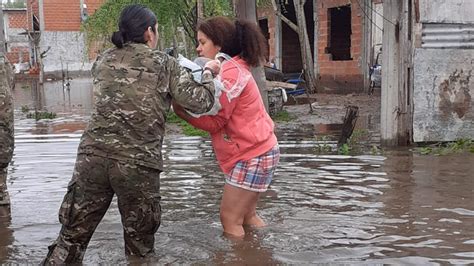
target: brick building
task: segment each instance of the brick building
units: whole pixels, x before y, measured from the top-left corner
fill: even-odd
[[[66,69],[69,71],[89,71],[91,66],[90,62],[84,34],[80,30],[83,19],[93,14],[105,0],[28,0],[27,3],[29,29],[41,33],[37,47],[37,51],[36,56],[45,52],[43,60],[44,70],[47,73],[61,72]]]
[[[315,51],[314,35],[315,30],[314,15],[316,9],[319,25],[317,31],[317,61],[319,69],[319,83],[327,90],[342,92],[364,91],[368,81],[368,65],[372,63],[375,53],[375,44],[382,39],[380,28],[382,24],[377,16],[377,8],[381,8],[381,0],[318,0],[316,8],[313,5],[315,1],[307,1],[304,7],[310,44],[313,56]],[[272,7],[265,7],[258,10],[259,25],[267,37],[269,44],[269,60],[275,61],[277,66],[285,73],[302,73],[302,63],[298,35],[287,24],[276,17]],[[294,7],[293,0],[282,1],[279,7],[283,15],[296,24],[296,14]],[[381,25],[372,26],[377,23]]]
[[[4,14],[5,36],[7,44],[6,50],[7,54],[6,55],[10,62],[15,65],[16,71],[25,70],[29,68],[30,58],[30,50],[29,46],[28,37],[24,34],[27,27],[27,8],[6,8],[3,10]]]

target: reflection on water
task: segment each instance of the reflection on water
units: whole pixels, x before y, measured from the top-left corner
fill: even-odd
[[[474,181],[472,177],[474,156],[469,154],[438,157],[416,155],[408,150],[387,151],[383,156],[362,155],[356,156],[343,156],[331,154],[319,154],[314,147],[320,144],[314,137],[296,132],[280,133],[281,161],[270,190],[264,194],[259,206],[260,213],[270,226],[249,232],[243,241],[236,241],[223,237],[219,219],[219,203],[224,181],[214,158],[209,140],[197,137],[167,136],[164,147],[165,171],[162,176],[163,222],[156,237],[156,255],[148,260],[136,260],[129,263],[157,262],[161,264],[175,263],[250,264],[276,264],[351,263],[357,262],[415,264],[448,263],[461,264],[474,263]],[[71,109],[60,99],[49,96],[44,98],[43,107],[63,113],[59,118],[39,123],[25,118],[17,111],[16,147],[8,182],[12,203],[12,220],[5,222],[0,221],[0,263],[37,263],[46,255],[47,247],[56,237],[60,228],[57,219],[57,212],[72,172],[81,131],[85,126],[90,104],[71,101]],[[123,249],[122,230],[117,206],[115,201],[94,235],[84,259],[86,264],[127,262]],[[28,92],[15,91],[16,100],[23,104],[33,104]],[[56,93],[56,97],[61,97],[61,91],[51,89],[48,93]],[[73,95],[90,95],[90,92],[78,93]],[[76,89],[72,81],[71,92]]]

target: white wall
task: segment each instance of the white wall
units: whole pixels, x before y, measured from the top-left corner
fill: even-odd
[[[474,0],[420,0],[420,16],[421,22],[426,23],[436,22],[453,23],[474,23]]]
[[[418,142],[453,141],[460,138],[474,139],[474,50],[470,49],[463,50],[461,49],[416,49],[415,53],[414,76],[414,123],[413,127],[414,133],[414,141]]]
[[[42,33],[40,47],[41,52],[46,51],[50,46],[51,48],[43,59],[44,69],[45,73],[66,70],[66,67],[70,71],[89,71],[92,65],[88,59],[87,49],[85,41],[84,34],[80,32],[52,32],[46,31]]]

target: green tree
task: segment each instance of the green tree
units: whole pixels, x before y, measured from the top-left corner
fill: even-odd
[[[5,3],[2,5],[6,8],[26,8],[26,4],[25,0],[10,1],[10,0]]]
[[[117,23],[122,9],[126,6],[132,4],[142,4],[154,11],[158,19],[160,35],[166,46],[170,46],[176,36],[177,28],[183,27],[191,44],[195,44],[195,29],[197,21],[196,10],[196,0],[178,0],[174,1],[166,0],[108,0],[90,17],[89,17],[83,25],[83,29],[86,33],[89,43],[97,41],[101,42],[106,46],[110,46],[109,39],[112,33],[117,30]],[[230,16],[233,15],[231,0],[203,0],[204,10],[205,17],[220,15]]]

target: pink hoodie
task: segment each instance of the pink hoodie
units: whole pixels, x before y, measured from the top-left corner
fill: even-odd
[[[227,95],[224,91],[220,98],[222,108],[216,116],[202,116],[198,118],[193,118],[187,122],[198,128],[207,131],[211,134],[212,142],[216,156],[220,166],[224,173],[229,173],[234,167],[237,162],[241,160],[248,160],[259,156],[265,153],[274,147],[277,143],[277,139],[273,131],[274,125],[272,120],[266,111],[258,88],[254,79],[251,77],[240,95],[229,102]],[[221,77],[224,83],[236,84],[239,74],[239,69],[233,64],[228,62],[223,64],[221,72]],[[232,58],[246,74],[249,74],[249,67],[244,60],[238,57]]]

